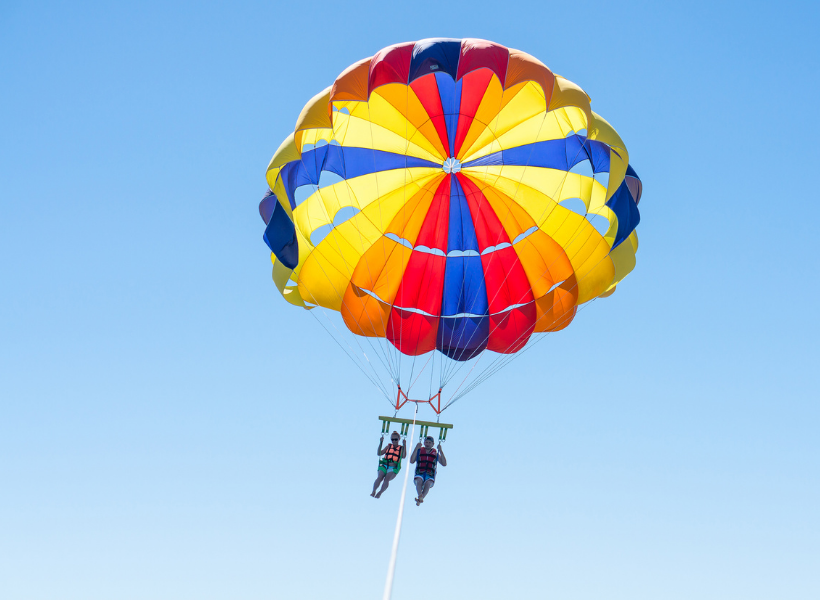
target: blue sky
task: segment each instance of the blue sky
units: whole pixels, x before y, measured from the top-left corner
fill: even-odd
[[[548,3],[540,2],[406,3],[11,3],[0,7],[0,110],[4,123],[0,143],[0,290],[0,586],[7,599],[368,598],[381,594],[397,507],[398,484],[377,502],[368,497],[384,402],[308,314],[286,304],[274,289],[257,206],[265,187],[264,168],[306,101],[350,64],[392,43],[439,36],[485,38],[529,52],[589,92],[593,107],[617,128],[644,183],[638,266],[613,296],[585,309],[571,328],[538,346],[444,414],[456,425],[446,445],[449,462],[425,506],[406,511],[394,596],[404,600],[428,593],[457,598],[759,599],[820,597],[820,459],[816,367],[820,357],[815,200],[812,176],[818,162],[818,7],[812,3]]]

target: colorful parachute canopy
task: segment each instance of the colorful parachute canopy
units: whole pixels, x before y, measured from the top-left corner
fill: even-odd
[[[356,335],[386,339],[403,354],[416,356],[435,349],[457,362],[471,359],[484,350],[508,354],[521,349],[534,334],[567,328],[580,304],[609,295],[635,265],[641,181],[630,165],[625,145],[610,124],[591,110],[587,93],[528,54],[483,40],[430,39],[388,47],[348,68],[329,87],[309,101],[267,168],[269,191],[259,208],[267,227],[263,238],[272,251],[274,281],[288,302],[306,308],[320,306],[340,312],[346,326]]]

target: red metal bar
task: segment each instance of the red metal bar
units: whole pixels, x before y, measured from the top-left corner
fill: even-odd
[[[428,403],[437,414],[440,414],[441,410],[440,399],[441,401],[441,389],[438,393],[427,400],[410,399],[399,386],[398,388],[396,403],[395,407],[397,411],[407,403],[410,402],[420,404]],[[434,399],[436,400],[436,405],[432,404]]]

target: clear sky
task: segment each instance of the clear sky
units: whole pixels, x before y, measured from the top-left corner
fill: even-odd
[[[257,204],[266,188],[265,166],[305,103],[350,64],[392,43],[437,36],[486,38],[530,53],[589,92],[593,107],[617,128],[644,183],[637,268],[610,298],[594,302],[568,330],[548,339],[444,414],[456,425],[446,445],[449,463],[424,507],[407,506],[394,597],[727,600],[820,598],[820,449],[817,201],[819,61],[816,2],[473,2],[46,3],[9,1],[0,5],[0,299],[0,597],[7,599],[356,599],[381,597],[400,489],[396,483],[379,502],[369,498],[384,401],[308,314],[285,303],[274,287]]]

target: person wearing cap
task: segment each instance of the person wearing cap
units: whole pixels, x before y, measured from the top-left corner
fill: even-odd
[[[424,441],[424,448],[419,441],[410,458],[410,463],[416,463],[416,467],[414,481],[418,495],[415,500],[417,506],[421,504],[426,496],[434,485],[437,466],[439,463],[443,466],[447,466],[447,462],[439,442],[437,449],[433,448],[435,441],[432,436],[427,436]]]
[[[377,473],[377,477],[373,485],[373,489],[370,496],[378,499],[389,486],[389,482],[396,477],[401,467],[401,459],[406,457],[406,440],[403,440],[401,447],[399,444],[400,435],[394,430],[391,435],[391,443],[386,446],[383,450],[384,435],[381,436],[377,454],[380,458]],[[376,491],[380,484],[382,485],[380,491]]]

